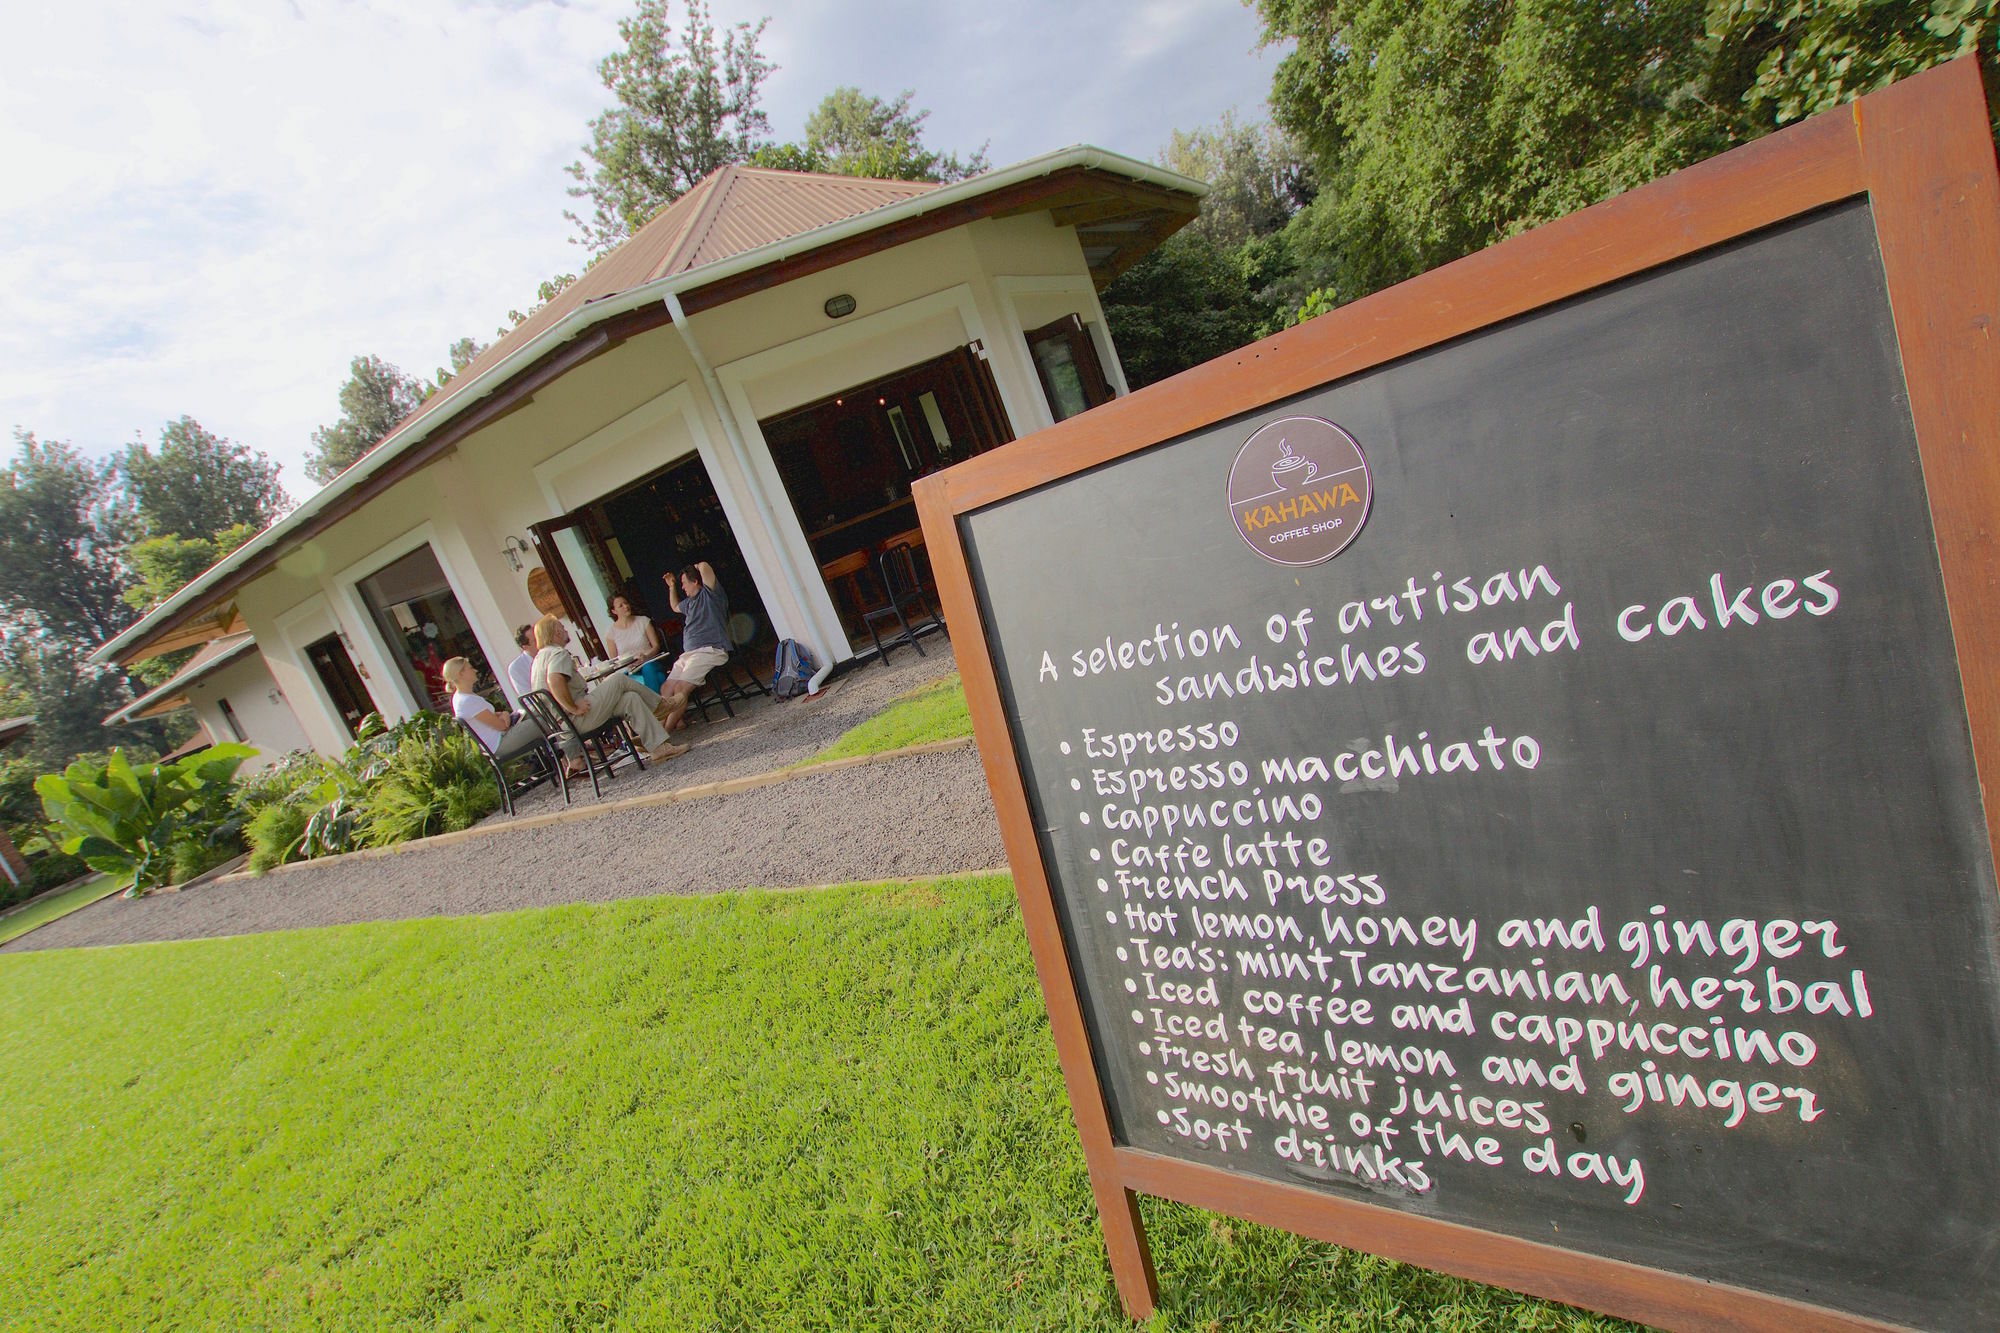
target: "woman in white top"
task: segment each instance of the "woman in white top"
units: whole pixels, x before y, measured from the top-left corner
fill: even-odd
[[[465,657],[454,657],[443,664],[440,675],[452,689],[452,712],[472,728],[486,748],[498,758],[510,757],[540,738],[539,728],[530,720],[517,721],[510,713],[495,709],[488,700],[476,692],[478,672]]]
[[[649,659],[659,655],[661,648],[660,635],[648,617],[635,613],[629,597],[617,593],[610,601],[613,623],[610,633],[610,646],[613,657]],[[641,683],[657,693],[668,673],[663,663],[649,662],[637,674]]]

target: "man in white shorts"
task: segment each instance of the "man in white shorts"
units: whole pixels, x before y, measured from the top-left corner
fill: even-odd
[[[665,706],[662,717],[669,730],[682,729],[690,698],[712,670],[728,662],[730,642],[727,630],[728,603],[710,563],[704,560],[681,569],[677,575],[666,575],[671,609],[683,619],[682,650],[674,662],[660,693]]]

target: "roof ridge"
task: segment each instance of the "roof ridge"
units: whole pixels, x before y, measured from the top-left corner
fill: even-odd
[[[700,250],[702,241],[713,227],[739,171],[739,163],[726,163],[700,181],[689,193],[707,187],[708,194],[701,202],[662,261],[652,269],[652,277],[656,279],[677,272]]]
[[[734,164],[740,173],[819,181],[848,185],[883,185],[924,190],[939,188],[944,182],[884,177],[860,176],[837,172],[809,171],[786,168],[766,167],[746,163]]]

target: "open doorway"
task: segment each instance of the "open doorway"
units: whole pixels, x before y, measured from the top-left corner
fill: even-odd
[[[347,731],[349,740],[354,739],[363,718],[375,708],[348,653],[337,634],[331,634],[307,645],[304,652]]]
[[[666,575],[701,559],[711,563],[730,605],[729,634],[738,648],[773,639],[770,617],[700,455],[690,455],[557,518],[530,527],[557,598],[593,656],[607,656],[595,622],[598,612],[617,593],[631,598],[635,611],[652,619],[668,649],[678,649],[679,622],[669,601]]]
[[[885,546],[901,541],[922,542],[910,486],[915,479],[1012,440],[1008,419],[987,366],[974,347],[967,347],[759,423],[816,562],[854,644],[868,641],[859,613],[874,589],[873,561]]]

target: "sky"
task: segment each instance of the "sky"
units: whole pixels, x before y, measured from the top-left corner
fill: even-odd
[[[184,414],[277,460],[295,501],[313,490],[301,467],[314,429],[338,419],[337,393],[353,356],[369,352],[427,376],[461,335],[489,341],[511,308],[528,308],[542,279],[580,267],[563,167],[579,158],[590,118],[610,102],[595,72],[634,0],[256,0],[240,4],[5,0],[0,23],[0,424],[106,456]],[[932,147],[965,154],[984,146],[996,167],[1079,141],[1152,160],[1173,130],[1211,123],[1226,111],[1261,121],[1278,51],[1259,48],[1256,14],[1233,0],[1015,0],[1005,6],[956,0],[872,0],[867,5],[787,0],[711,0],[716,26],[768,17],[760,47],[778,66],[762,96],[774,138],[795,139],[817,101],[842,83],[885,98],[912,89]]]

